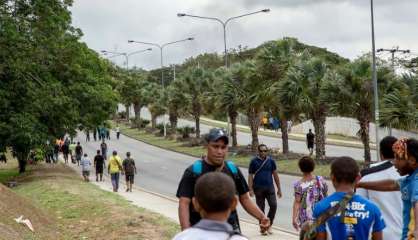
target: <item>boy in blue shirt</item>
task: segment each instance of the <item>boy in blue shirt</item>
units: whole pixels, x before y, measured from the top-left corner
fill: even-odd
[[[375,240],[382,240],[382,231],[385,227],[380,211],[376,205],[359,195],[354,194],[346,206],[343,217],[340,213],[331,217],[322,225],[318,226],[316,240],[366,240],[370,239]],[[315,205],[313,215],[314,219],[318,218],[330,208],[334,206],[342,200],[345,195],[354,191],[354,187],[359,178],[359,168],[355,160],[349,157],[342,157],[335,160],[331,165],[331,178],[336,192]]]
[[[409,240],[418,239],[418,161],[418,141],[412,138],[408,139],[404,138],[399,140],[393,145],[393,149],[395,156],[394,166],[403,178],[397,181],[395,180],[385,180],[373,182],[363,182],[358,184],[358,187],[378,191],[401,191],[403,204],[403,223],[402,236],[401,240]],[[393,209],[393,211],[399,211],[399,209]]]

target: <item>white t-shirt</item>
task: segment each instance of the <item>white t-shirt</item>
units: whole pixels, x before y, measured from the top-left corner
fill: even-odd
[[[248,240],[247,238],[240,235],[233,235],[231,238],[228,233],[222,232],[211,231],[195,228],[191,227],[193,228],[189,228],[182,232],[176,235],[173,239],[174,240]]]
[[[383,231],[383,240],[394,240],[401,239],[402,227],[402,206],[401,193],[398,191],[388,192],[384,192],[368,190],[361,188],[356,189],[356,193],[368,199],[377,204],[381,211],[386,227]],[[401,178],[394,166],[377,172],[371,173],[362,177],[361,182],[377,181],[389,179],[397,180]],[[371,165],[371,167],[375,167],[383,164],[387,164],[388,160]]]
[[[82,167],[82,171],[90,171],[91,167],[91,162],[88,157],[83,157],[81,160],[80,164]]]
[[[238,234],[232,235],[228,234],[233,232],[232,226],[226,222],[216,221],[207,219],[203,219],[198,222],[194,227],[189,228],[182,232],[176,235],[172,240],[248,240],[248,239]]]

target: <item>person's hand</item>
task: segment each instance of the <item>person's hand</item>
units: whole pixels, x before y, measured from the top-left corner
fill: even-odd
[[[277,193],[277,197],[280,199],[282,196],[281,190],[278,190]]]
[[[251,190],[249,191],[250,197],[254,197],[254,195],[255,195],[253,190]]]
[[[292,224],[294,228],[298,231],[299,231],[299,225],[297,219],[293,219]]]
[[[264,231],[268,231],[266,230],[271,226],[270,221],[270,219],[265,216],[263,216],[263,217],[260,221],[260,229]]]

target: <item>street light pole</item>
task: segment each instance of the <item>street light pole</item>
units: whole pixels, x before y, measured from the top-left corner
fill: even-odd
[[[372,45],[372,77],[374,92],[374,96],[375,118],[375,124],[376,146],[376,158],[378,162],[380,159],[379,132],[379,110],[378,89],[377,83],[376,62],[376,58],[375,39],[374,18],[374,9],[373,0],[370,0],[371,14],[371,23]]]
[[[137,43],[147,45],[151,45],[159,48],[160,50],[160,58],[161,76],[161,83],[163,91],[165,89],[163,77],[163,50],[166,46],[186,41],[191,41],[195,39],[191,37],[188,38],[184,39],[166,43],[162,44],[152,43],[148,42],[144,42],[132,40],[128,40],[128,43]],[[164,133],[164,138],[166,135],[166,118],[165,113],[163,117]]]
[[[228,18],[226,21],[222,21],[221,19],[213,17],[207,17],[182,13],[178,13],[177,16],[180,17],[189,17],[203,19],[216,21],[220,23],[222,25],[223,29],[224,50],[224,54],[225,68],[228,68],[228,58],[227,49],[226,32],[226,28],[229,22],[232,20],[243,17],[260,13],[266,13],[270,12],[270,9],[264,9],[259,11],[258,11],[240,15],[238,16]],[[230,124],[229,114],[227,112],[227,126],[228,138],[230,138],[231,137]]]

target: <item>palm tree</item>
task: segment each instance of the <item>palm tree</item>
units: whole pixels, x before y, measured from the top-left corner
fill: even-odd
[[[371,159],[370,152],[370,143],[369,124],[374,119],[373,112],[373,86],[371,78],[371,65],[369,59],[366,57],[361,57],[340,70],[340,74],[336,73],[333,81],[329,81],[326,87],[327,99],[329,100],[331,112],[341,115],[355,118],[359,121],[360,129],[358,133],[364,146],[364,155],[366,163],[370,163]],[[393,76],[389,68],[382,66],[378,68],[378,77],[379,91],[380,95],[384,95],[390,85],[388,80],[393,77]]]
[[[402,76],[401,81],[404,83],[402,87],[396,90],[392,91],[388,91],[388,93],[383,96],[383,102],[380,114],[381,116],[381,126],[388,126],[406,130],[418,130],[418,77],[410,74],[406,74]]]
[[[214,75],[215,79],[212,90],[209,94],[208,101],[215,102],[216,109],[220,109],[227,112],[231,123],[231,128],[232,146],[237,148],[237,131],[236,127],[238,114],[238,109],[240,108],[241,104],[239,97],[239,92],[240,86],[237,81],[234,80],[232,73],[229,69],[222,67],[215,71]]]
[[[303,54],[294,65],[289,68],[286,79],[281,83],[278,92],[280,101],[284,104],[294,109],[294,111],[305,113],[308,118],[312,119],[315,131],[316,153],[316,160],[320,162],[325,161],[325,124],[328,111],[328,103],[325,98],[323,88],[330,77],[328,65],[321,58],[315,57],[310,57],[306,54]]]
[[[190,67],[184,72],[180,78],[181,84],[181,88],[183,91],[186,98],[191,104],[189,111],[193,117],[195,121],[196,135],[197,138],[200,138],[200,117],[203,111],[203,107],[202,106],[205,94],[208,90],[209,86],[209,82],[211,82],[212,77],[211,73],[201,68],[195,67]]]
[[[146,102],[148,103],[148,108],[150,112],[151,116],[151,126],[152,128],[156,128],[157,123],[156,121],[159,116],[164,115],[166,111],[165,96],[164,90],[162,89],[161,85],[159,85],[153,82],[150,82],[146,87],[143,92],[145,101]]]
[[[250,127],[252,136],[252,150],[255,152],[259,144],[258,135],[258,129],[260,125],[261,116],[265,102],[268,96],[268,87],[270,83],[261,77],[257,68],[255,61],[251,60],[246,60],[246,61],[232,65],[231,68],[233,78],[236,83],[236,85],[241,87],[237,91],[239,98],[240,106],[246,113],[248,117]]]
[[[188,100],[184,94],[182,90],[182,82],[178,80],[176,80],[171,83],[166,89],[167,105],[169,117],[171,131],[175,131],[177,127],[178,119],[180,116],[185,114],[187,110],[185,109],[190,105]]]
[[[298,43],[296,39],[290,38],[285,38],[282,40],[266,43],[256,56],[258,67],[264,78],[269,80],[270,82],[274,82],[269,93],[269,99],[266,103],[265,107],[270,108],[274,115],[279,115],[282,140],[282,145],[283,153],[286,154],[289,152],[288,135],[288,129],[287,122],[296,114],[290,106],[285,106],[277,97],[277,93],[280,83],[286,78],[286,74],[289,68],[294,62],[296,53],[301,51],[300,43]]]

